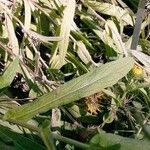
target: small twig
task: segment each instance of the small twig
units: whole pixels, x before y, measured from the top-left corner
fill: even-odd
[[[69,118],[77,127],[84,128],[84,127],[75,120],[62,106],[60,108]]]
[[[40,79],[42,84],[43,82],[47,84],[49,86],[53,85],[54,84],[56,83],[54,81],[50,81],[45,77],[38,77],[29,67],[25,65],[21,58],[19,58],[19,60],[20,64],[24,66],[33,77],[39,81],[40,81]],[[13,58],[17,57],[11,50],[10,48],[6,46],[2,43],[0,41],[0,47],[10,54],[12,57],[13,55]]]
[[[90,147],[90,145],[82,143],[72,139],[65,137],[62,136],[55,133],[52,133],[52,137],[57,140],[70,144],[83,149],[86,150],[84,149],[89,149]]]
[[[14,57],[12,58],[16,58],[17,57],[12,51],[9,47],[5,46],[1,41],[0,43],[0,47],[3,49],[12,56]],[[21,58],[19,58],[19,60],[20,64],[24,66],[33,76],[35,76],[34,72],[29,68],[25,65]]]

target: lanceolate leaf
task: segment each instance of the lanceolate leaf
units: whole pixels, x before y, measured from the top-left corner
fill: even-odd
[[[14,27],[12,22],[12,18],[10,16],[6,15],[5,18],[6,16],[6,23],[8,36],[9,40],[9,43],[12,49],[12,52],[16,55],[20,54],[19,53],[19,49],[18,40],[15,34]]]
[[[122,9],[121,7],[113,5],[109,3],[99,2],[95,1],[87,0],[85,3],[90,6],[95,10],[99,12],[100,13],[116,17],[119,20],[117,21],[125,22],[123,23],[128,24],[133,25],[133,21],[127,9]]]
[[[57,66],[55,67],[57,68],[61,68],[64,64],[67,51],[69,42],[69,38],[71,29],[71,26],[73,22],[73,19],[75,11],[75,0],[67,0],[66,3],[67,4],[65,10],[64,9],[64,14],[61,25],[60,30],[60,37],[64,37],[63,38],[59,43],[58,47],[59,51],[59,59],[58,63],[59,62]],[[52,60],[52,62],[54,61],[56,60]]]
[[[68,82],[55,90],[55,91],[45,94],[36,100],[29,104],[26,104],[15,109],[9,111],[5,114],[4,119],[12,118],[10,119],[28,120],[30,119],[37,114],[40,113],[48,111],[50,109],[66,104],[95,93],[107,87],[114,85],[117,81],[123,77],[129,72],[132,67],[135,61],[131,58],[123,58],[116,61],[108,63],[94,70]]]
[[[110,32],[111,30],[112,38],[113,44],[114,42],[116,46],[119,53],[123,53],[123,51],[126,57],[128,55],[123,42],[121,38],[121,35],[120,35],[116,26],[114,22],[110,20],[109,19],[106,23],[105,28],[107,31],[108,32],[109,31]]]
[[[0,89],[7,87],[9,84],[10,86],[10,84],[12,81],[14,76],[15,76],[17,68],[18,68],[19,60],[18,56],[8,67],[2,76],[0,76]]]
[[[25,16],[24,25],[26,30],[28,31],[30,29],[31,21],[31,9],[29,3],[29,1],[28,0],[24,0]]]

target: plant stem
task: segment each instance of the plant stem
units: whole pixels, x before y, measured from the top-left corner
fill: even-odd
[[[73,145],[77,147],[79,147],[83,149],[88,149],[90,146],[87,144],[82,143],[72,139],[64,137],[55,133],[52,133],[52,137],[57,140],[67,143]]]
[[[141,28],[141,25],[142,23],[145,10],[145,6],[147,1],[145,0],[140,0],[138,7],[138,11],[137,12],[135,25],[134,29],[132,42],[131,45],[131,49],[136,50],[137,48],[138,43],[139,39],[140,32]]]

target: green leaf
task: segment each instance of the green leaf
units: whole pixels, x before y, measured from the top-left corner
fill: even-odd
[[[107,87],[114,85],[120,79],[126,75],[130,70],[133,67],[134,61],[132,58],[121,58],[119,60],[105,64],[100,67],[77,78],[72,80],[61,86],[52,92],[45,94],[34,101],[28,104],[26,104],[15,109],[8,111],[4,116],[5,120],[6,119],[12,118],[10,119],[28,120],[30,119],[34,116],[39,113],[45,112],[53,108],[70,103],[74,101],[93,94]]]
[[[99,2],[95,1],[87,0],[85,3],[94,9],[94,10],[99,12],[100,13],[107,15],[113,16],[117,18],[118,20],[119,21],[124,23],[127,24],[133,25],[133,21],[130,15],[128,10],[126,9],[122,9],[121,7],[117,6],[114,5],[109,3]]]
[[[6,22],[6,24],[8,35],[7,35],[9,39],[9,44],[10,44],[12,48],[11,48],[13,53],[17,56],[19,53],[19,47],[18,40],[15,33],[14,28],[12,21],[12,18],[8,15],[5,16]]]
[[[7,148],[6,146],[9,146],[10,144],[11,148],[9,149],[22,150],[45,150],[46,148],[32,140],[24,136],[22,135],[24,134],[20,134],[15,132],[11,130],[7,127],[5,127],[1,125],[0,126],[0,147],[2,142],[4,147],[5,146]]]
[[[24,25],[27,32],[30,28],[31,24],[31,9],[30,4],[28,0],[22,0],[24,1],[25,15]]]
[[[97,64],[93,61],[91,56],[89,52],[86,47],[82,41],[79,41],[75,44],[77,44],[77,53],[81,60],[86,64],[90,63],[90,61],[93,65],[98,66],[98,64]]]
[[[118,53],[124,53],[126,57],[128,55],[125,47],[120,34],[118,31],[117,27],[113,21],[109,20],[106,22],[105,28],[106,32],[107,35],[108,33],[109,37],[111,33],[112,35],[112,37],[111,38],[117,49]],[[109,42],[108,43],[109,45]]]
[[[82,32],[71,31],[71,35],[78,41],[82,41],[85,45],[86,47],[94,51],[96,50],[94,48],[87,38],[83,35],[82,36]]]
[[[145,39],[140,39],[140,41],[139,41],[142,48],[142,51],[150,55],[150,41],[149,41]]]
[[[146,54],[145,54],[142,52],[135,50],[133,50],[131,51],[133,56],[137,58],[150,72],[150,56]]]
[[[91,144],[90,148],[94,146],[95,146],[95,150],[104,150],[102,149],[107,150],[105,149],[110,150],[148,150],[150,145],[149,141],[144,140],[140,140],[129,138],[122,137],[117,135],[108,133],[100,132],[100,133],[96,135],[92,138],[90,142]]]
[[[69,43],[69,39],[71,28],[71,24],[72,26],[75,10],[75,0],[68,0],[66,6],[65,11],[64,9],[64,14],[61,25],[60,30],[60,37],[64,37],[63,38],[59,43],[58,46],[59,52],[58,50],[59,55],[59,59],[58,61],[57,59],[58,63],[56,67],[56,69],[60,68],[64,65],[65,61],[65,58],[66,56]],[[55,61],[54,59],[53,61]]]
[[[19,60],[18,56],[8,67],[2,76],[0,76],[0,89],[4,88],[8,86],[9,86],[12,81],[14,76],[15,76],[17,68],[18,68]]]

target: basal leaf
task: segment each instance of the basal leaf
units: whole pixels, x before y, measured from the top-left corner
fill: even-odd
[[[12,118],[11,119],[27,120],[31,119],[34,116],[39,113],[45,112],[53,108],[70,103],[74,101],[90,95],[100,91],[100,90],[113,85],[120,79],[126,75],[130,70],[133,67],[134,61],[132,58],[121,58],[119,60],[105,64],[100,67],[77,78],[72,80],[61,86],[52,92],[45,94],[34,101],[28,104],[26,104],[15,109],[9,111],[5,114],[4,119]]]

